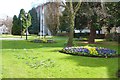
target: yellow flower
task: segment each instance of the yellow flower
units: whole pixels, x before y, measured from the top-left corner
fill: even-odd
[[[90,54],[95,55],[99,54],[98,53],[96,50],[96,47],[84,46],[84,48],[87,48],[90,52]]]

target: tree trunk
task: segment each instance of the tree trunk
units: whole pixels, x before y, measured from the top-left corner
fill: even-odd
[[[110,28],[106,28],[107,31],[105,35],[105,39],[108,40],[109,40],[110,36]]]
[[[69,16],[69,25],[70,23],[69,27],[70,25],[69,38],[67,44],[67,46],[71,47],[72,45],[73,47],[73,43],[74,33],[73,35],[74,31],[74,26],[75,14],[73,9],[73,5],[71,1],[70,3],[70,7],[69,5],[70,9]]]
[[[68,12],[69,16],[69,38],[67,44],[67,46],[73,46],[73,42],[74,34],[74,25],[75,17],[76,13],[80,7],[81,2],[78,3],[74,9],[72,0],[68,0],[71,2],[69,2],[69,6],[65,7],[67,8],[69,13]],[[82,0],[80,0],[80,1],[81,1]]]
[[[72,16],[70,18],[70,27],[69,38],[67,43],[67,47],[68,46],[70,47],[74,45],[73,44],[74,32],[74,20],[75,18],[73,14],[71,14]]]
[[[55,36],[57,35],[57,31],[56,30],[52,30],[52,35]]]
[[[90,29],[90,33],[89,40],[88,42],[92,44],[96,43],[95,42],[96,33],[96,29],[95,29],[91,27]]]

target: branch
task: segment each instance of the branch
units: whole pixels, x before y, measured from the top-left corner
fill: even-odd
[[[79,3],[75,6],[74,14],[76,14],[78,10],[79,9],[82,2],[82,0],[79,1],[81,2],[77,2]]]
[[[106,3],[102,2],[101,3],[102,10],[104,17],[107,17],[107,12],[105,8],[105,4]]]
[[[64,5],[59,5],[65,8],[69,11],[70,11],[70,8],[66,5],[68,4],[65,4],[62,0],[62,4]]]

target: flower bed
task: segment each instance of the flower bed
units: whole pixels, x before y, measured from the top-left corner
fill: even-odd
[[[49,40],[47,39],[34,39],[36,40],[32,40],[31,42],[38,43],[55,43],[55,41],[50,39]]]
[[[80,46],[82,47],[66,47],[60,51],[60,52],[68,54],[78,55],[89,56],[103,57],[107,57],[106,58],[108,57],[117,56],[116,51],[115,50],[107,49],[109,48],[96,47],[84,46]]]

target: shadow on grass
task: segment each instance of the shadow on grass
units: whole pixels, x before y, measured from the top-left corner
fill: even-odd
[[[6,41],[2,41],[2,49],[31,49],[38,48],[51,47],[51,48],[54,47],[64,47],[64,43],[35,43],[28,41],[12,41],[4,40]]]
[[[109,78],[117,78],[117,74],[116,73],[118,70],[118,58],[94,58],[88,57],[74,56],[68,56],[65,58],[61,58],[63,59],[71,61],[71,60],[77,63],[77,67],[78,66],[90,67],[91,69],[94,68],[98,68],[99,70],[99,67],[105,67],[107,70],[107,74]],[[102,75],[101,73],[100,77]],[[100,72],[95,72],[98,73]]]

